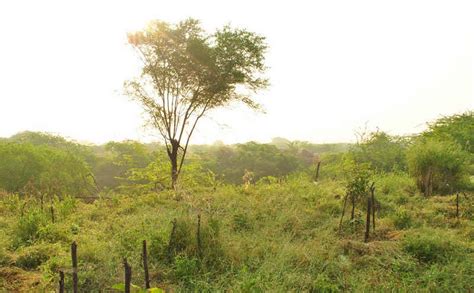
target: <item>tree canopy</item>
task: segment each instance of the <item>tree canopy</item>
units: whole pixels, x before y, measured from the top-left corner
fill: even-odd
[[[450,116],[443,117],[429,124],[429,129],[422,134],[425,136],[432,137],[436,137],[439,139],[450,139],[454,141],[460,145],[464,150],[474,154],[474,112],[468,111],[463,113]]]
[[[125,82],[126,93],[141,104],[149,118],[149,124],[158,130],[164,140],[171,165],[172,184],[174,187],[185,158],[190,139],[199,120],[210,110],[227,105],[232,102],[241,102],[254,109],[260,106],[251,98],[251,94],[266,87],[269,81],[261,75],[265,72],[264,57],[267,48],[263,37],[243,29],[236,29],[226,26],[212,34],[206,34],[196,19],[188,19],[175,25],[160,21],[151,21],[145,29],[128,35],[129,44],[135,48],[142,62],[142,75],[134,80]]]
[[[391,136],[384,132],[380,131],[375,131],[362,138],[361,141],[352,148],[351,152],[358,163],[368,163],[372,169],[378,172],[382,172],[401,171],[406,170],[406,164],[405,155],[407,143],[406,138]]]
[[[44,145],[34,145],[26,143],[0,143],[0,188],[10,192],[25,192],[34,194],[51,196],[72,195],[86,195],[94,191],[92,174],[87,164],[79,157],[70,152],[54,148]]]

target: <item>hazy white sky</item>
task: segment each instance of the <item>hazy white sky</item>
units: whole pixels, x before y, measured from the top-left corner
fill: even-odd
[[[150,140],[150,130],[144,130],[140,107],[121,95],[123,81],[136,75],[138,67],[134,54],[126,45],[126,33],[143,27],[148,20],[157,19],[174,22],[190,17],[202,20],[203,26],[211,31],[227,23],[265,35],[270,48],[268,55],[269,76],[272,86],[257,96],[268,113],[261,114],[236,106],[212,113],[199,127],[191,143],[211,143],[218,139],[228,143],[255,140],[265,142],[276,136],[316,142],[340,142],[354,140],[354,130],[367,124],[372,128],[378,127],[392,134],[406,134],[423,130],[425,121],[474,108],[473,86],[474,82],[474,1],[353,1],[192,1],[97,1],[6,1],[0,1],[0,136],[8,136],[23,130],[48,131],[82,141],[100,143],[110,140],[135,139]]]

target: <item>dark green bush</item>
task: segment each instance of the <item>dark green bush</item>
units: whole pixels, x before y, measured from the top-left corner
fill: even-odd
[[[411,227],[413,223],[413,220],[411,215],[407,210],[403,209],[398,209],[395,214],[394,213],[393,220],[394,224],[397,229],[406,229]]]
[[[409,234],[405,236],[402,242],[403,250],[422,262],[427,263],[432,263],[439,262],[444,263],[456,258],[466,252],[465,247],[450,235],[441,230],[433,229],[426,229]]]
[[[317,275],[317,276],[313,282],[312,287],[310,291],[312,293],[325,293],[340,292],[340,288],[335,284],[331,280],[325,273],[322,273]]]
[[[233,215],[233,219],[232,223],[234,231],[242,231],[251,230],[252,228],[252,224],[249,218],[246,214],[240,213]]]
[[[18,256],[15,263],[16,266],[25,269],[35,269],[49,259],[51,255],[54,255],[55,251],[60,247],[56,245],[44,244],[37,244],[39,245],[30,246],[22,248],[18,251]]]
[[[174,268],[174,275],[177,280],[181,282],[187,283],[198,273],[199,269],[199,264],[197,259],[195,258],[186,258],[188,257],[182,255],[178,255],[175,259]]]
[[[45,214],[41,210],[28,211],[27,213],[18,220],[17,226],[14,231],[13,240],[13,246],[16,248],[22,246],[29,245],[35,242],[39,237],[39,233],[41,228],[46,225],[49,220]]]

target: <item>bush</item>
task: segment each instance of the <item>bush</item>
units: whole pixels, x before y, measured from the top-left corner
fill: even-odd
[[[59,245],[42,244],[31,246],[22,248],[18,253],[18,256],[15,263],[18,267],[25,269],[35,269],[48,260],[50,256],[55,254],[55,252],[59,249]]]
[[[24,216],[21,216],[15,228],[13,238],[13,246],[16,248],[21,247],[19,246],[29,245],[35,242],[39,237],[39,232],[42,227],[45,226],[48,221],[47,216],[42,212],[38,210],[28,211]]]
[[[0,232],[0,267],[8,265],[12,260],[8,252],[7,248],[9,245],[7,236],[3,233]]]
[[[313,293],[319,292],[324,293],[339,292],[340,290],[336,284],[332,281],[330,279],[325,273],[321,273],[323,274],[318,274],[312,285],[310,292],[315,292]]]
[[[358,163],[369,163],[372,169],[378,172],[388,172],[400,170],[406,170],[405,150],[406,146],[406,140],[402,138],[391,136],[384,132],[378,131],[367,134],[362,134],[360,138],[360,142],[352,148],[351,152]]]
[[[402,244],[403,250],[422,262],[427,263],[432,263],[439,262],[443,263],[455,258],[466,252],[465,247],[454,239],[451,235],[446,233],[441,230],[433,229],[428,229],[409,234],[403,239]]]
[[[175,274],[176,279],[182,282],[187,283],[198,273],[199,267],[198,260],[195,258],[188,258],[184,256],[180,255],[178,255],[175,259],[174,276]]]
[[[426,196],[430,196],[434,192],[449,192],[461,188],[466,185],[467,167],[467,163],[470,155],[464,151],[458,144],[452,141],[446,140],[441,141],[433,138],[426,138],[422,137],[417,139],[408,151],[407,156],[410,173],[414,176],[420,189]]]
[[[252,228],[252,224],[249,218],[246,214],[238,213],[240,214],[234,214],[233,219],[233,230],[236,231],[242,231],[251,230]]]
[[[60,226],[50,223],[39,228],[38,231],[37,235],[38,239],[46,241],[51,243],[60,242],[69,242],[68,232],[70,232],[64,226]]]
[[[393,222],[396,228],[399,229],[406,229],[411,227],[413,223],[413,220],[410,213],[405,209],[398,209],[393,217]]]
[[[415,194],[416,190],[416,185],[414,180],[407,173],[400,172],[396,173],[390,173],[379,175],[375,177],[377,192],[393,196],[394,195],[403,195],[407,194],[407,193],[411,195]]]

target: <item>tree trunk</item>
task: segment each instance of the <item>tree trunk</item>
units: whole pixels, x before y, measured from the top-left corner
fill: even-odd
[[[433,182],[432,181],[433,173],[431,169],[429,169],[427,173],[423,178],[424,195],[427,197],[431,196],[432,194],[432,186]]]
[[[430,169],[429,178],[429,190],[428,194],[430,197],[433,193],[433,173]]]
[[[354,220],[355,216],[355,196],[353,193],[351,196],[352,205],[351,216],[351,220]]]
[[[179,142],[176,140],[172,139],[170,143],[171,143],[171,151],[168,152],[169,157],[171,164],[171,188],[175,190],[178,178],[178,158]]]

